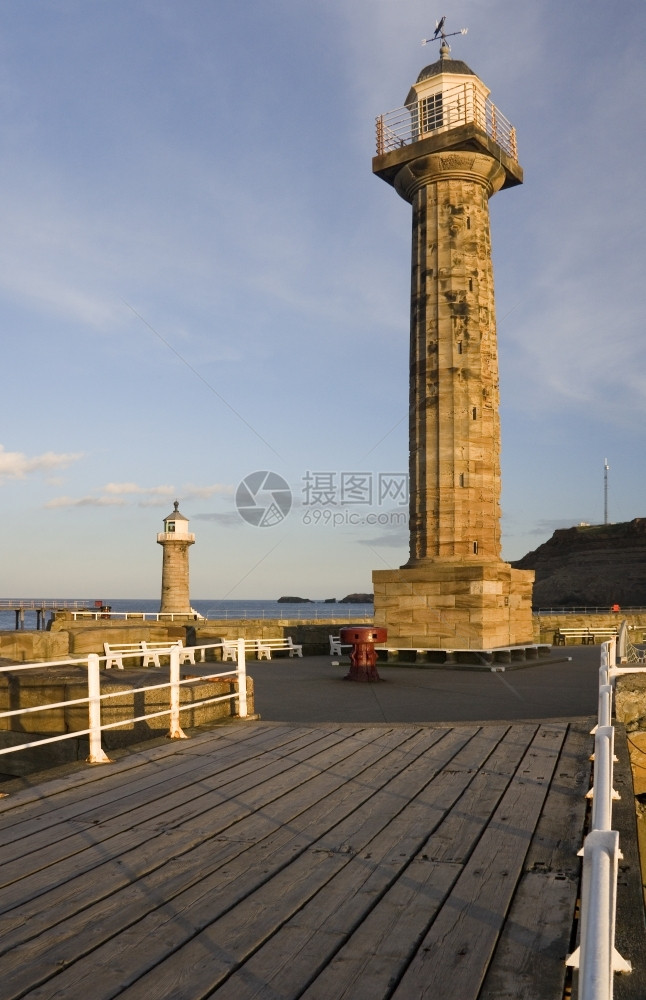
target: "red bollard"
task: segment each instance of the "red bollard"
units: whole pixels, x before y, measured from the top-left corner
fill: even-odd
[[[350,657],[351,665],[350,670],[344,679],[364,682],[381,680],[376,668],[377,657],[375,647],[375,642],[384,642],[388,636],[385,628],[366,626],[348,626],[340,629],[340,641],[344,644],[351,644],[353,648]]]

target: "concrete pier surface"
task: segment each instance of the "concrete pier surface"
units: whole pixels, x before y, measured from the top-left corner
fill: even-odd
[[[436,722],[447,723],[495,721],[568,719],[596,715],[598,692],[599,646],[572,646],[555,652],[551,659],[521,664],[519,669],[500,671],[393,666],[378,663],[379,683],[359,684],[344,680],[349,664],[348,657],[337,658],[338,667],[330,656],[307,657],[301,660],[281,658],[258,662],[249,660],[248,672],[254,681],[255,709],[264,721],[285,722]]]

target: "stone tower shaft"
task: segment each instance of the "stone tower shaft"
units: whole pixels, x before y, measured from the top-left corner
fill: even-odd
[[[504,184],[505,172],[496,161],[483,153],[450,151],[415,158],[396,175],[395,190],[413,206],[410,371],[410,567],[429,559],[468,559],[477,562],[500,559],[500,434],[498,410],[498,370],[493,277],[490,240],[488,198]]]

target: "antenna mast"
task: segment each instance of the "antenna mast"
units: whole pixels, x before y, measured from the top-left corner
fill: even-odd
[[[604,460],[604,524],[607,525],[608,523],[608,476],[609,466],[606,457]]]

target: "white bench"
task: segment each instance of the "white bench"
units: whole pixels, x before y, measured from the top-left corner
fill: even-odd
[[[150,642],[145,640],[135,643],[110,644],[104,641],[104,649],[106,660],[105,665],[106,669],[111,669],[113,665],[120,669],[124,669],[123,659],[124,655],[129,659],[133,659],[133,654],[139,653],[142,657],[142,667],[153,666],[160,667],[160,653],[169,651],[172,646],[179,646],[180,665],[187,662],[195,665],[195,650],[190,647],[184,647],[181,639],[179,640],[168,640],[164,642]]]
[[[348,649],[352,648],[352,644],[342,644],[341,641],[340,635],[333,635],[329,634],[330,652],[329,656],[336,656],[334,655],[343,656],[343,649]]]
[[[568,637],[574,640],[580,639],[582,644],[593,644],[617,637],[617,627],[608,627],[600,626],[598,628],[587,626],[586,627],[558,628],[554,634],[554,645],[566,645]]]
[[[127,655],[130,660],[132,658],[130,654],[141,653],[141,642],[113,644],[104,641],[104,649],[106,660],[105,665],[106,669],[111,669],[113,665],[119,669],[124,669],[123,660],[123,656]]]
[[[225,661],[231,660],[233,662],[237,662],[237,640],[229,640],[223,639],[222,644],[222,660]],[[250,653],[256,653],[257,647],[257,640],[245,640],[245,654]]]
[[[145,667],[152,665],[159,667],[160,663],[159,657],[161,652],[168,652],[170,647],[175,646],[179,647],[179,661],[180,665],[189,662],[194,665],[195,663],[195,652],[193,648],[189,647],[184,647],[181,639],[172,641],[158,642],[141,641],[141,646],[143,655],[142,666]]]
[[[257,656],[258,660],[265,658],[270,661],[272,651],[288,651],[290,658],[294,656],[302,657],[302,645],[294,644],[291,637],[286,637],[282,639],[265,639],[257,640]]]
[[[254,654],[258,660],[265,659],[270,660],[272,651],[287,651],[291,657],[295,656],[302,657],[302,645],[294,644],[290,636],[280,639],[245,639],[245,653]],[[237,660],[237,640],[223,640],[222,661],[230,660],[234,662]]]

